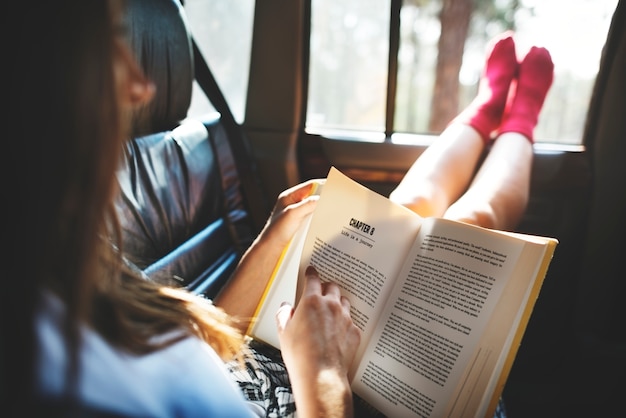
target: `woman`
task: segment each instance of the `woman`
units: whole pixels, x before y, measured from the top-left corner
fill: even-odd
[[[18,277],[3,305],[2,372],[3,401],[10,416],[30,416],[37,413],[101,411],[131,416],[254,416],[255,406],[247,403],[228,375],[223,362],[241,354],[244,341],[236,321],[209,302],[184,291],[165,288],[143,279],[126,265],[107,231],[120,231],[111,205],[116,192],[115,172],[128,131],[132,109],[149,101],[155,90],[138,67],[126,44],[122,0],[107,0],[50,2],[42,0],[34,2],[12,2],[4,12],[16,20],[16,37],[3,37],[3,52],[18,65],[9,65],[8,89],[10,140],[8,155],[17,161],[21,174],[10,182],[17,190],[5,189],[9,196],[16,196],[7,216],[5,245],[10,245],[9,277]],[[322,284],[314,270],[308,270],[305,291],[297,310],[285,305],[277,315],[280,340],[299,416],[352,416],[352,399],[347,372],[361,335],[350,319],[348,301],[341,297],[335,284]],[[264,230],[243,259],[231,295],[252,275],[245,273],[253,266],[262,272],[289,239],[301,221],[315,207],[315,199],[308,195],[313,182],[307,182],[282,193]],[[19,331],[7,338],[9,325]]]

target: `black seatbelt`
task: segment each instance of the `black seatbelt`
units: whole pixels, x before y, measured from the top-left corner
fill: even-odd
[[[219,86],[213,74],[198,47],[192,36],[195,76],[196,80],[212,104],[221,115],[233,154],[240,179],[246,204],[257,232],[263,227],[270,212],[270,206],[261,184],[255,159],[254,159],[246,136],[241,126],[237,123]]]

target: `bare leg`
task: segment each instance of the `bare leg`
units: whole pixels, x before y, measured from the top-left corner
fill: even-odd
[[[527,206],[530,186],[530,178],[533,155],[533,146],[526,136],[514,132],[509,132],[501,135],[495,142],[487,157],[483,163],[466,193],[448,208],[443,217],[494,229],[505,230],[512,230],[519,222]]]
[[[390,199],[405,206],[424,217],[432,216],[441,217],[449,206],[465,191],[474,172],[479,158],[484,148],[484,142],[480,135],[470,126],[458,123],[453,123],[447,127],[438,139],[428,147],[409,169],[398,186],[390,195]]]

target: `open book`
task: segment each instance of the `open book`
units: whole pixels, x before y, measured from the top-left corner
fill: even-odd
[[[353,321],[362,330],[362,339],[350,375],[353,391],[385,415],[430,417],[451,416],[492,416],[503,388],[557,243],[556,239],[495,231],[439,218],[424,218],[355,182],[331,167],[315,211],[294,237],[279,263],[257,310],[257,319],[248,332],[252,336],[280,349],[274,317],[282,301],[297,302],[298,282],[308,265],[314,265],[323,280],[336,281],[350,302]]]

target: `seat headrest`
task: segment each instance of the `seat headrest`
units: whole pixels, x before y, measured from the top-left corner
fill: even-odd
[[[186,117],[190,105],[194,75],[194,69],[191,39],[183,7],[178,0],[128,0],[126,15],[129,33],[129,41],[131,49],[144,72],[156,87],[155,97],[145,106],[137,110],[133,116],[133,137],[171,129]]]

